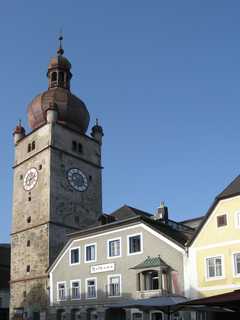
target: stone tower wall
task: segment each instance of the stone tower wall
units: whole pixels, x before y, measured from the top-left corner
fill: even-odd
[[[22,307],[29,312],[44,310],[45,298],[48,294],[48,286],[47,269],[56,255],[67,241],[67,234],[82,228],[96,224],[98,218],[102,211],[101,166],[101,154],[100,145],[92,139],[58,124],[47,124],[28,135],[17,144],[15,149],[14,174],[13,207],[11,264],[11,315],[14,308]],[[67,171],[71,168],[78,168],[87,176],[89,184],[86,192],[77,192],[70,185],[67,179]],[[24,177],[28,169],[35,167],[38,172],[38,180],[34,188],[30,191],[25,191],[23,187]],[[72,147],[72,140],[82,145],[82,153],[73,152]],[[28,146],[35,140],[35,149],[28,153]],[[29,265],[31,270],[26,270]]]

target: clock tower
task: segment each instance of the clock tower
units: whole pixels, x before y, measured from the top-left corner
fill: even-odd
[[[48,277],[47,270],[56,255],[67,241],[66,234],[97,224],[102,213],[102,180],[101,149],[103,133],[102,127],[98,123],[92,128],[91,137],[87,133],[90,117],[86,106],[83,101],[73,94],[70,89],[71,73],[71,64],[64,55],[60,36],[60,45],[56,56],[52,58],[49,64],[47,73],[48,81],[48,90],[36,96],[28,107],[28,118],[31,132],[27,135],[20,122],[14,132],[15,153],[14,168],[13,211],[11,242],[11,303],[10,308],[11,316],[20,315],[40,319],[40,314],[46,311],[48,303]]]

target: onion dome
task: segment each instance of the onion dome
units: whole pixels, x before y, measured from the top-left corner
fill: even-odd
[[[48,80],[48,90],[36,96],[28,106],[28,118],[30,127],[34,130],[41,126],[47,122],[46,116],[46,112],[49,108],[50,105],[54,105],[58,112],[58,117],[57,122],[65,125],[68,127],[78,131],[83,134],[87,131],[90,119],[89,113],[86,106],[83,101],[71,93],[70,88],[70,82],[72,75],[70,71],[71,65],[67,58],[63,56],[64,52],[62,45],[62,36],[59,36],[60,46],[57,52],[57,56],[53,57],[50,61],[47,74]]]

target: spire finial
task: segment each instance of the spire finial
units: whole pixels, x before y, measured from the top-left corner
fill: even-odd
[[[99,122],[97,117],[96,120],[96,126],[98,126]]]
[[[21,123],[22,123],[21,119],[19,119],[19,127],[21,127]]]
[[[59,55],[63,55],[64,51],[62,47],[63,33],[61,28],[60,30],[58,39],[59,41],[59,47],[57,51],[58,56]]]

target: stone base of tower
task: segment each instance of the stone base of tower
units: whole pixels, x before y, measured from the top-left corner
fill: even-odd
[[[46,278],[15,282],[16,283],[11,283],[11,292],[10,315],[10,320],[30,319],[33,320],[47,319],[47,311],[49,302],[48,285],[48,278],[46,275]]]

